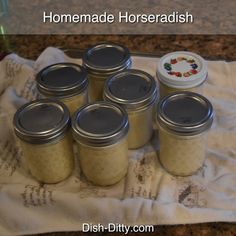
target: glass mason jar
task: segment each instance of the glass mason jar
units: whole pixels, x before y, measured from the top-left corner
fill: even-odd
[[[157,90],[156,83],[153,77],[147,73],[140,70],[130,69],[118,73],[112,76],[106,81],[104,89],[104,99],[112,102],[117,104],[121,106],[127,111],[129,120],[130,130],[128,136],[128,145],[129,149],[135,149],[140,147],[146,144],[150,139],[152,135],[153,131],[153,121],[154,109],[156,104],[157,98]]]
[[[179,176],[185,176],[192,175],[201,168],[205,160],[207,132],[211,126],[213,121],[213,109],[211,104],[204,96],[191,92],[179,92],[165,97],[158,105],[157,114],[157,123],[159,127],[159,138],[160,144],[159,159],[164,168],[171,174]]]
[[[128,167],[128,154],[127,135],[129,127],[127,115],[125,111],[117,105],[106,102],[98,102],[86,105],[80,109],[74,114],[72,122],[73,135],[78,145],[79,157],[81,168],[86,178],[95,184],[104,186],[114,184],[122,179],[126,175]]]
[[[205,60],[200,56],[194,53],[182,51],[178,51],[180,52],[175,52],[167,54],[161,58],[158,64],[157,69],[157,77],[159,81],[160,87],[160,96],[161,98],[174,92],[189,91],[195,92],[201,94],[203,93],[203,85],[207,78],[207,64]]]
[[[74,165],[74,159],[72,147],[72,137],[71,132],[69,132],[71,122],[70,121],[69,112],[65,105],[57,100],[47,99],[40,99],[26,104],[19,108],[15,114],[13,122],[15,133],[20,143],[23,153],[23,157],[32,175],[38,180],[44,183],[57,183],[67,178],[72,172]]]
[[[88,102],[88,84],[87,73],[85,69],[77,64],[69,63],[58,63],[49,66],[43,69],[37,74],[36,78],[37,84],[37,88],[41,96],[45,98],[53,98],[58,99],[64,103],[68,108],[71,115],[79,108]]]
[[[115,73],[131,67],[131,59],[129,51],[126,47],[119,45],[111,43],[102,43],[94,46],[86,50],[84,54],[82,59],[83,61],[83,65],[86,69],[88,73],[89,81],[89,98],[91,102],[95,101],[102,100],[103,91],[105,80],[111,75]]]

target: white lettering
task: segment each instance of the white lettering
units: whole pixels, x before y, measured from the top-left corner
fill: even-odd
[[[194,19],[193,20],[193,15],[188,12],[187,12],[184,14],[179,14],[179,12],[173,12],[170,14],[134,14],[127,12],[119,12],[118,19],[119,23],[132,23],[130,24],[139,23],[164,23],[193,23]]]
[[[51,24],[52,22],[52,14],[54,13],[50,12],[49,15],[45,15],[47,14],[44,10],[43,15],[43,22],[45,23],[48,18]]]
[[[185,22],[187,23],[193,23],[194,22],[194,18],[193,15],[188,12],[186,12],[186,18]],[[184,23],[184,22],[180,22],[183,23]]]
[[[115,232],[116,231],[116,227],[114,223],[109,223],[108,226],[108,232]]]
[[[131,23],[129,24],[142,23],[144,24],[149,23],[171,23],[169,24],[178,23],[193,23],[194,19],[193,15],[188,12],[183,13],[185,14],[180,14],[174,11],[170,14],[135,14],[131,13],[127,12],[119,12],[118,17],[118,23]],[[104,24],[107,23],[112,24],[115,20],[115,16],[112,14],[108,14],[106,11],[101,14],[55,14],[51,11],[47,13],[45,10],[43,13],[43,23],[57,23],[55,24],[62,23],[100,23]]]
[[[105,13],[99,15],[97,14],[54,14],[54,13],[50,11],[48,15],[44,10],[43,15],[43,23],[49,22],[50,23],[108,23],[110,24],[114,22],[115,20],[115,18],[113,14],[108,14],[107,12],[103,12]]]
[[[90,230],[90,225],[87,223],[83,223],[82,226],[82,232],[89,232]]]
[[[130,226],[128,226],[124,225],[125,231],[125,235],[129,233],[130,229]]]
[[[122,12],[119,12],[119,23],[122,23],[124,20],[126,24],[128,21],[128,12],[125,12],[125,14],[122,14]]]

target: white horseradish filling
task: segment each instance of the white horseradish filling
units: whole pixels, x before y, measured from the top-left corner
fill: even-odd
[[[131,111],[133,112],[128,111],[128,116],[130,128],[128,135],[128,148],[131,149],[135,149],[143,146],[144,145],[151,139],[153,131],[153,127],[152,123],[154,106],[153,104],[146,109],[139,111]]]
[[[57,99],[64,103],[67,107],[69,109],[70,115],[73,115],[74,112],[81,107],[87,103],[88,103],[88,89],[85,89],[82,93],[74,95],[70,97],[60,98],[61,97],[57,98]],[[40,98],[55,98],[57,97],[50,96],[46,96],[40,93]]]
[[[196,172],[200,168],[201,168],[204,162],[205,158],[206,142],[207,132],[193,136],[184,137],[175,135],[170,133],[166,131],[160,127],[159,130],[160,147],[159,158],[161,163],[165,169],[169,172],[174,175],[185,176],[191,175]]]
[[[73,115],[74,112],[81,107],[87,103],[88,103],[88,93],[87,88],[86,90],[79,94],[77,94],[71,97],[65,98],[60,99],[60,101],[64,103],[67,107],[68,108],[71,115]]]
[[[119,142],[109,146],[101,147],[94,147],[82,144],[83,143],[77,143],[78,147],[80,164],[81,164],[82,170],[87,179],[96,184],[106,186],[104,185],[109,185],[114,184],[119,181],[124,177],[127,172],[128,166],[128,160],[127,135]]]
[[[93,75],[88,75],[89,83],[89,98],[91,102],[100,101],[98,100],[103,100],[103,90],[106,79],[106,78],[101,79],[100,77],[97,77]]]
[[[170,93],[179,92],[185,91],[194,92],[199,94],[203,94],[203,92],[204,84],[201,84],[197,86],[190,88],[186,89],[182,89],[178,88],[170,87],[159,81],[160,95],[161,98],[164,98],[162,97],[172,94]]]
[[[61,181],[67,178],[71,173],[73,169],[74,165],[74,159],[72,147],[72,138],[70,133],[68,132],[63,138],[57,141],[51,143],[45,144],[31,144],[20,140],[21,148],[22,146],[23,156],[32,175],[37,179],[42,182],[47,183],[56,183]]]

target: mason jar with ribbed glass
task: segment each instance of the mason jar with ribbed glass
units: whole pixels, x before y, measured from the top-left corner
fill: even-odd
[[[133,69],[129,69],[118,73],[112,76],[106,81],[104,89],[104,99],[111,102],[115,103],[121,106],[125,109],[128,114],[130,129],[128,136],[128,145],[129,149],[135,149],[141,147],[147,143],[151,139],[153,132],[153,119],[155,108],[154,110],[157,100],[157,90],[156,83],[153,77],[149,74],[143,71]]]
[[[71,126],[71,122],[68,109],[63,103],[56,100],[48,99],[40,99],[26,104],[19,108],[15,114],[13,122],[15,132],[23,152],[23,157],[28,168],[34,177],[41,182],[46,183],[57,183],[67,178],[72,172],[74,165],[74,157],[72,143],[73,139],[72,138],[71,132],[69,132]]]
[[[74,139],[76,140],[79,154],[79,160],[82,171],[88,180],[97,185],[101,185],[103,186],[115,184],[119,181],[126,175],[128,167],[128,150],[127,135],[129,128],[127,113],[120,107],[114,104],[107,102],[96,102],[84,106],[75,113],[72,120],[72,126]]]
[[[87,73],[85,69],[81,66],[77,64],[69,63],[58,63],[49,66],[43,69],[38,73],[36,78],[37,84],[37,88],[41,96],[41,97],[58,99],[64,103],[68,108],[71,115],[79,108],[88,102],[88,84]]]
[[[200,56],[196,54],[191,52],[181,51],[176,51],[178,52],[173,52],[165,55],[160,59],[157,68],[157,77],[159,81],[160,87],[160,96],[161,98],[175,92],[188,91],[195,92],[201,94],[203,93],[203,85],[207,78],[207,64],[205,60]]]
[[[187,176],[195,173],[203,166],[206,156],[207,134],[213,122],[213,109],[211,103],[204,97],[202,95],[190,92],[180,92],[167,96],[161,100],[158,106],[157,113],[157,123],[159,127],[159,143],[160,141],[159,159],[163,167],[170,173],[177,176]]]
[[[113,74],[123,70],[131,67],[131,57],[129,51],[126,47],[117,44],[111,43],[102,43],[91,47],[87,49],[83,56],[82,61],[83,59],[83,65],[86,69],[88,73],[89,81],[89,97],[91,102],[102,100],[104,84],[106,79]]]

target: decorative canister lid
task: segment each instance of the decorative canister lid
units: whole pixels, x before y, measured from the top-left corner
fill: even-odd
[[[104,89],[104,99],[117,103],[125,108],[130,109],[141,109],[148,106],[155,101],[157,96],[157,92],[156,83],[153,77],[144,71],[132,69],[128,69],[118,73],[112,76],[106,81]]]
[[[79,109],[74,115],[72,119],[72,124],[73,134],[75,139],[85,144],[96,146],[105,146],[110,145],[118,141],[128,133],[129,126],[127,113],[120,107],[114,104],[107,102],[95,102],[97,103],[88,104]]]
[[[82,59],[83,61],[83,65],[89,73],[96,74],[101,74],[101,73],[109,75],[124,69],[132,67],[131,66],[131,58],[129,50],[125,47],[117,44],[109,43],[102,43],[94,46],[86,50],[84,54]]]
[[[207,64],[205,60],[200,56],[194,53],[182,51],[170,53],[162,57],[159,62],[157,68],[157,76],[160,81],[170,87],[184,89],[191,88],[199,85],[204,82],[207,77]]]
[[[49,66],[43,69],[38,73],[36,77],[37,83],[37,87],[40,92],[45,95],[56,97],[65,97],[74,95],[79,93],[86,89],[88,85],[87,73],[85,69],[81,66],[77,64],[69,63],[58,63]]]
[[[40,99],[26,104],[18,109],[14,116],[13,123],[15,132],[18,137],[23,140],[30,143],[39,144],[47,143],[55,140],[62,136],[67,130],[70,126],[70,122],[69,111],[63,103],[56,100],[50,99]]]
[[[157,117],[158,123],[163,127],[170,131],[175,133],[179,135],[193,135],[198,134],[210,128],[212,124],[213,120],[213,108],[210,102],[203,96],[196,93],[188,92],[181,92],[179,93],[174,93],[168,96],[163,98],[158,104]]]

